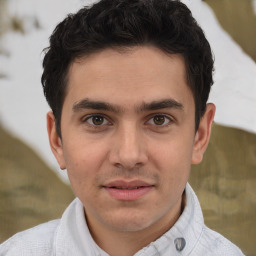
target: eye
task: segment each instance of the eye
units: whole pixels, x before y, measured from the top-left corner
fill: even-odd
[[[158,114],[158,115],[153,116],[148,122],[148,124],[153,125],[160,126],[164,126],[169,124],[172,120],[171,118],[165,115]]]
[[[90,116],[86,118],[85,118],[84,122],[86,122],[90,125],[95,126],[100,126],[109,124],[108,120],[103,116],[99,115],[92,115],[94,116]]]

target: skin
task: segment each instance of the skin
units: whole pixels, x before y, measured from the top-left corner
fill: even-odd
[[[187,83],[184,59],[179,55],[168,55],[155,47],[135,47],[125,51],[119,51],[112,49],[107,49],[75,61],[71,66],[68,75],[69,79],[67,93],[64,101],[61,119],[61,126],[62,138],[58,137],[55,127],[55,120],[51,111],[47,115],[47,121],[50,145],[61,169],[67,169],[71,185],[76,195],[83,203],[87,221],[90,231],[94,239],[101,248],[111,255],[131,255],[159,237],[173,226],[179,217],[182,211],[183,192],[189,177],[191,165],[200,163],[209,140],[215,109],[214,104],[209,104],[197,130],[195,133],[195,106],[192,93]],[[136,196],[137,188],[131,188],[135,193],[135,198],[131,191],[123,190],[121,198],[114,196],[109,192],[108,184],[121,181],[125,183],[134,182],[144,183],[148,186],[141,196]],[[120,195],[120,189],[114,188]]]

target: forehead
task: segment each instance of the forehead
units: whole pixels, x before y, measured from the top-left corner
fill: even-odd
[[[84,98],[90,98],[98,100],[111,101],[116,104],[125,105],[142,101],[154,101],[160,98],[166,98],[171,97],[178,101],[184,101],[184,98],[191,94],[190,89],[187,83],[186,69],[184,60],[182,56],[177,54],[167,54],[155,47],[144,46],[142,47],[134,47],[127,49],[106,49],[82,58],[76,59],[70,66],[68,77],[68,84],[66,97],[74,101],[78,101]]]

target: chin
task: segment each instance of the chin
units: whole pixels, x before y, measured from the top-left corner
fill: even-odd
[[[148,228],[156,222],[157,222],[157,219],[149,216],[148,213],[135,214],[125,212],[122,216],[113,216],[109,222],[109,224],[112,228],[113,229],[120,232],[134,232],[141,231]]]

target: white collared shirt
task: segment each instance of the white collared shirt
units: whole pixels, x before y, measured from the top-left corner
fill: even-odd
[[[2,244],[0,246],[0,256],[94,256],[110,256],[100,248],[94,241],[89,231],[85,218],[83,205],[77,197],[68,207],[65,211],[61,219],[48,222],[22,232],[18,233]],[[136,253],[134,256],[155,256],[159,255],[164,256],[211,256],[215,255],[226,256],[240,256],[244,255],[241,250],[225,238],[216,232],[211,230],[205,226],[200,205],[196,196],[189,184],[186,185],[186,204],[183,213],[173,227],[158,239]]]

